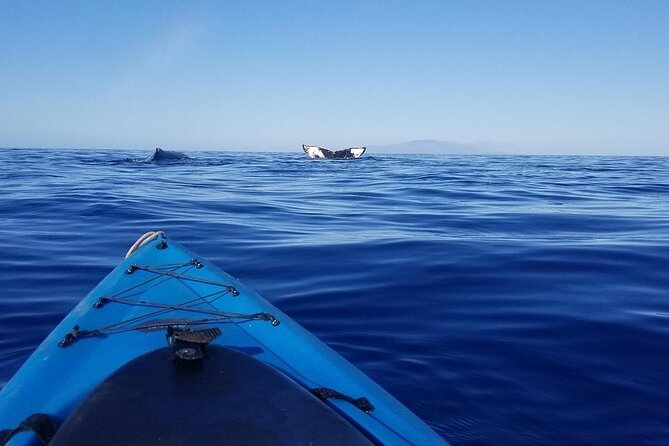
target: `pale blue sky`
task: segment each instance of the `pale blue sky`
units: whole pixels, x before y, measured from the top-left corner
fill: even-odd
[[[514,152],[555,153],[669,154],[669,1],[540,1],[340,1],[20,1],[0,1],[0,147],[151,148],[157,146],[179,149],[298,149],[303,142],[333,147],[392,143],[416,139],[433,139],[464,143],[487,143]]]

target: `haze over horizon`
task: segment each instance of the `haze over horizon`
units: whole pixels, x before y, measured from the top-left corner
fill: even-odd
[[[151,148],[158,146],[186,150],[282,150],[308,143],[331,147],[390,145],[405,141],[434,140],[481,149],[482,145],[506,153],[536,153],[669,155],[669,2],[581,1],[541,2],[529,1],[366,1],[314,2],[289,0],[244,2],[110,1],[93,2],[3,1],[0,10],[0,147]]]

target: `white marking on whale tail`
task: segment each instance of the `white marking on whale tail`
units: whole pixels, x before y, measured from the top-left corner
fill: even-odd
[[[304,151],[309,157],[310,158],[314,159],[315,158],[325,158],[325,155],[320,147],[316,146],[312,146],[306,145],[302,145]]]
[[[363,155],[366,149],[366,147],[361,147],[359,148],[350,148],[349,150],[351,154],[354,158],[358,158]]]

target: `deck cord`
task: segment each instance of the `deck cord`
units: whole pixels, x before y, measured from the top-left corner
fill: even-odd
[[[196,258],[184,263],[178,263],[147,265],[132,264],[126,271],[127,275],[139,270],[154,274],[155,276],[141,282],[112,295],[100,297],[93,306],[98,309],[111,302],[127,305],[155,308],[157,309],[116,323],[94,329],[82,329],[78,326],[74,326],[71,331],[67,333],[59,343],[59,347],[67,347],[80,338],[106,335],[131,331],[160,329],[171,326],[182,327],[229,322],[235,320],[239,322],[257,320],[270,322],[274,327],[280,324],[279,320],[269,313],[237,313],[197,307],[202,304],[211,304],[223,296],[230,294],[235,297],[240,294],[232,285],[221,282],[205,279],[185,274],[194,267],[199,269],[204,266]],[[162,277],[183,281],[188,281],[218,286],[223,288],[205,295],[200,295],[191,288],[187,288],[197,295],[192,299],[176,304],[172,304],[134,299],[120,296],[150,283]],[[137,322],[171,311],[179,311],[216,316],[202,319],[178,319],[166,321],[139,323]],[[186,267],[184,271],[178,272],[179,269]]]

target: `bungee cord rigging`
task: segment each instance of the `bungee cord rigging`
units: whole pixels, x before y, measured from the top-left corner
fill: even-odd
[[[193,259],[183,263],[169,263],[149,265],[132,264],[126,271],[127,276],[140,270],[154,275],[115,294],[102,296],[92,305],[97,310],[111,303],[141,307],[153,308],[154,310],[101,327],[90,329],[83,329],[76,325],[63,338],[58,345],[62,347],[67,347],[79,339],[87,337],[103,336],[131,331],[148,331],[171,327],[186,328],[193,326],[216,324],[229,322],[268,321],[273,326],[279,325],[280,321],[271,314],[265,312],[251,313],[239,313],[215,309],[212,304],[223,296],[230,295],[236,298],[240,293],[233,285],[186,274],[193,268],[200,269],[204,266],[198,259]],[[132,295],[143,293],[148,285],[156,286],[169,280],[183,281],[221,287],[213,292],[202,295],[189,286],[184,287],[196,296],[176,304],[124,297],[135,291]],[[164,320],[148,320],[152,318],[176,311],[211,316],[200,318],[179,318]],[[202,305],[208,305],[212,308],[203,308]],[[166,280],[158,282],[162,278]]]

